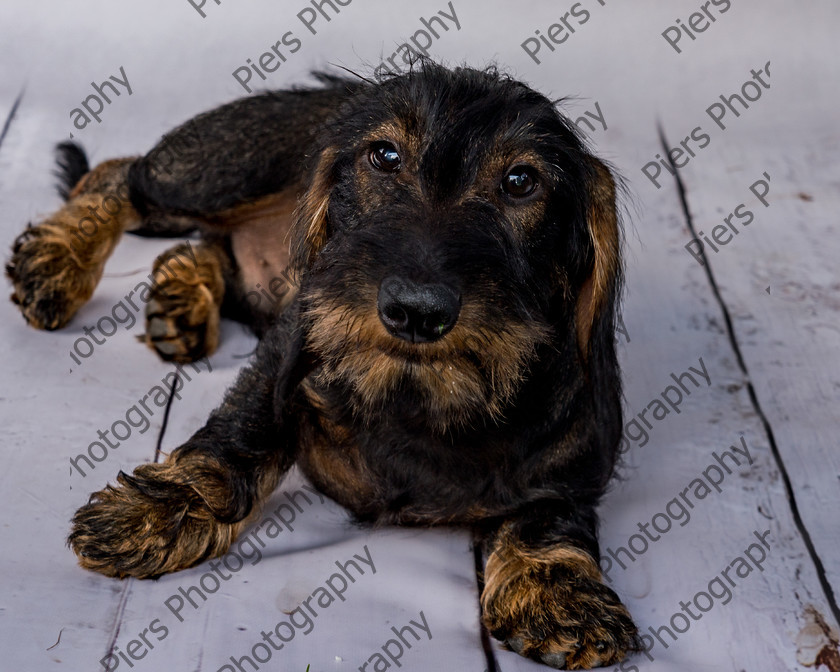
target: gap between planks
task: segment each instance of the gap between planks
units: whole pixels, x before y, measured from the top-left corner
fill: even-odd
[[[772,427],[759,401],[748,369],[735,333],[729,309],[724,301],[712,269],[710,260],[702,247],[700,253],[705,271],[710,287],[724,319],[727,335],[740,370],[744,378],[750,400],[765,432],[773,457],[782,479],[793,520],[815,568],[818,580],[836,623],[840,626],[840,608],[833,590],[828,580],[822,560],[814,545],[810,534],[801,517],[795,494],[786,465],[776,442]],[[686,224],[692,236],[696,238],[697,234],[688,204],[686,189],[679,170],[671,158],[665,133],[660,121],[657,126],[660,143],[671,167]]]

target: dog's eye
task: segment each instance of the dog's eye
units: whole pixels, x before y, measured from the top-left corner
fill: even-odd
[[[504,192],[513,197],[520,198],[527,196],[534,192],[538,184],[535,170],[529,166],[523,165],[519,165],[512,168],[505,176],[502,181],[502,188]]]
[[[382,141],[373,144],[369,154],[369,159],[371,163],[375,168],[384,172],[396,172],[400,169],[401,163],[401,158],[396,148],[391,143]]]

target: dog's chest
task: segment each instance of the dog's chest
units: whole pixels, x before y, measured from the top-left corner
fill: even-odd
[[[496,466],[471,460],[449,453],[449,459],[441,459],[440,445],[433,447],[419,438],[363,435],[355,436],[342,428],[322,422],[318,430],[308,424],[299,431],[300,447],[298,463],[303,472],[319,489],[363,520],[390,523],[426,525],[473,522],[505,511],[507,496],[498,490],[506,479]],[[503,488],[508,489],[512,483],[508,482]]]

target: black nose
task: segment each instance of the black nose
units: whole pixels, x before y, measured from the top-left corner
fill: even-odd
[[[384,279],[378,293],[378,309],[380,320],[392,335],[414,343],[434,341],[441,338],[455,326],[460,310],[460,296],[451,288],[442,284],[421,284],[393,276]]]

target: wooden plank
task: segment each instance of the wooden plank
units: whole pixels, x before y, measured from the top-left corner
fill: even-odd
[[[639,169],[661,151],[654,122],[661,118],[669,139],[681,139],[698,124],[716,128],[704,109],[770,58],[781,85],[688,164],[684,172],[692,215],[707,227],[744,199],[744,189],[767,170],[773,177],[769,215],[712,259],[753,382],[784,456],[800,505],[833,585],[837,587],[837,467],[827,429],[836,425],[836,410],[822,401],[836,394],[836,317],[830,261],[837,176],[829,161],[836,147],[831,95],[823,90],[839,74],[832,33],[839,10],[826,0],[801,8],[780,2],[739,2],[678,55],[660,35],[678,17],[685,20],[701,3],[587,4],[593,19],[539,66],[520,48],[521,41],[557,21],[563,12],[547,5],[522,13],[503,2],[456,3],[461,26],[435,42],[432,55],[477,64],[496,58],[543,91],[584,97],[568,107],[576,117],[600,105],[608,130],[591,130],[598,149],[628,175],[639,206],[629,233],[628,299],[623,313],[630,341],[622,345],[629,422],[691,366],[705,370],[712,384],[690,387],[679,410],[651,423],[648,441],[629,438],[626,477],[604,504],[603,546],[628,564],[609,568],[611,579],[645,632],[669,624],[681,601],[690,601],[768,528],[765,569],[735,579],[731,600],[716,599],[713,608],[668,646],[656,641],[651,662],[639,655],[629,662],[644,670],[797,669],[796,646],[810,621],[809,604],[832,622],[814,567],[792,518],[778,468],[741,376],[704,271],[684,252],[688,234],[672,182],[657,191]],[[0,363],[8,387],[0,407],[7,433],[0,493],[5,515],[0,564],[9,580],[0,584],[0,648],[9,664],[22,669],[92,669],[115,645],[123,652],[156,617],[170,632],[135,668],[218,669],[231,657],[252,653],[261,629],[276,624],[329,577],[336,560],[345,561],[368,547],[378,570],[348,587],[347,600],[320,610],[310,635],[298,635],[265,666],[270,669],[356,669],[385,644],[391,629],[425,614],[434,638],[404,653],[404,669],[485,669],[478,638],[475,589],[468,540],[460,533],[389,530],[370,533],[348,528],[345,515],[329,503],[300,504],[294,531],[269,541],[262,560],[239,571],[180,623],[164,602],[206,576],[208,565],[151,582],[115,582],[80,571],[63,543],[69,517],[87,493],[152,455],[160,415],[86,477],[67,473],[72,458],[170,371],[131,338],[141,328],[121,329],[71,374],[69,352],[82,327],[99,319],[133,286],[132,269],[144,269],[169,242],[128,240],[119,249],[96,296],[67,331],[47,334],[27,330],[9,303],[0,305],[0,333],[12,356]],[[229,73],[277,39],[278,27],[298,23],[296,6],[256,1],[248,12],[224,2],[202,20],[186,2],[119,6],[103,1],[51,10],[51,19],[9,2],[0,10],[3,25],[16,27],[0,45],[1,63],[28,63],[27,79],[15,71],[0,79],[0,97],[7,110],[26,80],[27,94],[0,150],[0,201],[6,245],[27,221],[53,208],[51,145],[69,134],[68,112],[85,96],[88,83],[123,65],[136,88],[79,136],[97,160],[144,150],[167,128],[206,108],[245,93]],[[373,64],[446,3],[426,1],[396,12],[388,3],[353,4],[327,25],[264,86],[287,86],[324,61]],[[171,449],[198,427],[235,374],[252,342],[229,324],[213,370],[187,383],[173,410],[164,448]],[[650,522],[695,479],[743,436],[754,463],[735,468],[702,500],[690,489],[691,519],[675,523],[642,553],[616,551],[645,541],[637,525]],[[503,671],[536,667],[512,653],[498,652]],[[295,473],[277,492],[271,506],[304,486]],[[770,138],[785,149],[785,158],[767,147]],[[73,36],[89,36],[84,50]]]
[[[704,242],[705,259],[732,317],[733,330],[761,412],[775,439],[778,469],[773,476],[787,488],[802,534],[807,538],[812,563],[817,567],[828,603],[821,600],[817,611],[829,624],[840,619],[837,603],[840,592],[840,527],[836,514],[840,504],[840,458],[831,428],[838,425],[838,397],[840,328],[838,318],[836,259],[840,246],[836,233],[838,171],[831,158],[838,145],[838,135],[825,112],[835,103],[831,94],[805,90],[792,71],[780,84],[779,97],[811,95],[814,113],[797,117],[808,132],[773,130],[773,119],[782,130],[790,116],[785,103],[776,98],[768,102],[756,124],[737,129],[712,157],[719,168],[692,171],[686,178],[689,206],[696,232],[715,233],[720,242]],[[787,150],[782,153],[760,142],[770,134],[775,138],[788,135]],[[715,228],[739,206],[742,217],[729,217],[733,227]]]
[[[258,628],[276,624],[302,595],[300,586],[316,587],[337,570],[333,564],[371,547],[378,574],[368,588],[360,580],[346,604],[338,602],[319,616],[317,629],[283,650],[282,669],[328,668],[338,664],[359,666],[395,636],[389,630],[426,618],[434,641],[405,652],[406,663],[424,667],[443,667],[446,660],[466,669],[482,666],[472,553],[464,533],[396,531],[368,534],[351,528],[344,513],[321,503],[301,514],[294,535],[282,535],[260,564],[238,574],[197,617],[180,622],[163,604],[173,591],[207,572],[207,565],[156,582],[116,581],[81,571],[64,545],[70,515],[91,491],[101,488],[122,468],[128,469],[151,458],[162,416],[158,414],[145,434],[133,437],[84,477],[64,471],[70,458],[96,438],[94,426],[124,417],[127,409],[172,371],[133,339],[143,326],[120,330],[71,373],[70,351],[84,324],[94,324],[143,277],[155,255],[173,243],[127,238],[119,247],[94,298],[66,330],[48,335],[27,330],[11,304],[4,303],[3,337],[20,357],[4,364],[4,378],[30,390],[29,375],[43,385],[41,394],[20,394],[6,410],[17,420],[4,425],[17,438],[14,459],[7,460],[0,500],[16,524],[7,525],[2,564],[22,585],[4,584],[0,599],[10,626],[0,629],[0,650],[12,652],[5,659],[23,669],[45,669],[64,663],[75,669],[101,669],[129,663],[117,656],[130,650],[141,656],[136,641],[158,616],[162,619],[144,635],[158,646],[133,665],[158,670],[163,659],[174,669],[219,668],[232,655],[248,654],[260,637]],[[116,54],[146,86],[136,88],[129,105],[108,109],[113,116],[79,134],[94,161],[140,149],[181,119],[232,97],[228,80],[219,78],[215,88],[193,69],[175,97],[157,95],[171,70],[171,52],[157,50],[156,54]],[[36,220],[58,204],[52,190],[52,144],[66,135],[66,114],[75,99],[69,88],[49,87],[46,70],[36,76],[24,121],[0,153],[5,235],[9,242],[27,220]],[[172,410],[164,449],[174,448],[202,423],[245,360],[237,356],[251,351],[254,341],[230,323],[224,327],[225,343],[213,359],[214,370],[186,383]],[[92,54],[64,61],[66,81],[89,78],[101,59]],[[252,47],[253,22],[239,13],[241,53]],[[119,33],[103,4],[100,27],[112,48]],[[44,403],[57,405],[47,438],[37,409]],[[29,530],[48,510],[54,518],[36,537]],[[80,18],[77,11],[62,14],[68,36]],[[294,475],[276,495],[300,491],[300,478]],[[70,47],[65,36],[52,53],[60,60]],[[171,42],[161,27],[156,21],[151,39]],[[42,439],[53,451],[34,451]],[[55,480],[43,479],[42,472],[53,468]],[[172,635],[158,642],[163,624]],[[189,17],[191,30],[204,30]],[[26,480],[30,474],[39,474],[35,484]]]
[[[694,55],[679,56],[658,50],[660,29],[696,8],[684,3],[638,17],[638,7],[615,8],[610,16],[622,33],[589,31],[590,47],[572,45],[556,58],[589,66],[561,73],[583,96],[572,108],[578,117],[598,100],[610,129],[591,133],[598,146],[630,179],[636,212],[629,232],[628,295],[623,315],[631,341],[623,346],[627,421],[639,420],[629,431],[631,446],[623,481],[603,506],[602,546],[614,587],[627,601],[642,630],[653,644],[653,661],[638,655],[624,666],[624,670],[799,669],[797,650],[813,626],[812,606],[831,624],[833,620],[813,564],[794,522],[767,437],[750,400],[724,329],[723,318],[703,272],[682,249],[687,240],[683,213],[671,178],[658,191],[639,169],[662,151],[656,132],[657,117],[674,143],[678,142],[698,124],[709,125],[704,111],[723,91],[735,61],[748,71],[775,57],[788,75],[766,135],[756,132],[720,160],[713,149],[730,148],[730,135],[720,136],[688,166],[690,203],[708,211],[730,201],[745,156],[781,136],[778,143],[796,145],[801,127],[831,119],[813,84],[833,77],[837,60],[804,66],[801,45],[807,41],[817,53],[828,53],[829,26],[837,10],[824,3],[805,15],[771,2],[778,21],[763,20],[760,32],[754,28],[760,12],[756,4],[739,3]],[[663,644],[649,630],[671,625],[671,619],[720,573],[768,528],[765,569],[735,579],[731,598],[716,599],[708,613],[689,607],[699,618],[676,616],[676,642],[662,629]],[[830,386],[830,373],[815,379],[809,369],[795,386],[786,378],[790,394],[804,394],[812,405],[794,404],[810,438],[820,434],[822,448],[799,454],[813,472],[836,459],[827,459],[834,406],[810,410]],[[794,489],[819,494],[807,508],[832,566],[836,559],[836,468],[829,467],[812,489],[803,477]],[[698,368],[701,356],[713,384],[698,386],[675,413],[656,421],[648,408],[689,365]],[[732,473],[700,501],[694,493],[706,491],[697,484],[686,493],[694,508],[681,499],[684,489],[718,463],[714,456],[738,444],[743,436],[754,463],[737,466],[725,456]],[[762,333],[750,328],[749,341],[777,342],[772,353],[779,369],[802,359],[791,352],[796,336],[781,338],[767,324]],[[768,281],[739,277],[745,300],[758,302]],[[503,670],[542,669],[509,652],[498,655]],[[528,72],[544,89],[558,70],[529,65]],[[616,54],[632,54],[636,68],[616,68]],[[778,121],[786,114],[797,119],[796,128],[781,134]],[[756,383],[765,394],[778,395],[764,376]],[[812,267],[802,264],[797,275],[813,283]],[[796,260],[821,258],[799,245]],[[798,150],[813,160],[819,141]],[[800,160],[795,173],[808,179],[812,171]],[[837,183],[833,171],[820,177],[819,184]],[[666,529],[670,511],[670,529],[660,534],[651,526],[652,520]],[[792,79],[805,80],[799,88],[790,88]],[[814,658],[799,654],[800,662],[813,663]],[[746,50],[741,35],[753,35]],[[640,524],[659,539],[647,539]],[[584,82],[593,71],[606,74]],[[828,354],[819,348],[813,362]],[[653,427],[637,417],[642,410]],[[797,432],[790,423],[781,434]],[[623,570],[610,550],[627,565]],[[818,165],[829,163],[830,150]],[[781,173],[793,174],[792,163]],[[773,152],[758,151],[764,160]],[[717,582],[711,588],[725,594]],[[778,224],[791,222],[784,214]]]
[[[838,78],[836,39],[825,27],[837,21],[838,7],[822,5],[819,13],[789,13],[784,24],[774,22],[766,31],[767,46],[738,56],[731,47],[708,54],[704,63],[687,61],[684,78],[700,82],[702,67],[727,73],[691,88],[676,110],[706,110],[715,99],[721,102],[712,112],[725,115],[720,123],[706,122],[714,142],[681,173],[696,234],[712,238],[705,243],[706,261],[732,320],[734,337],[754,391],[753,407],[772,432],[775,468],[768,477],[787,494],[797,527],[808,548],[798,561],[815,573],[821,585],[803,590],[795,582],[793,589],[804,609],[792,633],[800,645],[815,618],[835,627],[840,617],[840,526],[835,513],[840,505],[840,460],[831,428],[837,426],[838,335],[837,304],[835,299],[838,240],[836,234],[837,170],[831,159],[839,141],[833,120],[837,94],[821,83]],[[837,650],[823,631],[817,638],[820,643],[799,654],[799,663],[812,664],[819,651]],[[760,88],[753,84],[758,55],[772,65]],[[751,28],[749,15],[733,24],[742,34]],[[800,46],[807,42],[809,54],[824,54],[826,58],[806,58]],[[698,262],[683,249],[688,264]],[[732,101],[725,103],[713,94],[722,94]],[[737,92],[746,104],[730,97]]]
[[[635,226],[641,242],[630,239],[629,292],[623,317],[631,340],[622,347],[626,387],[626,421],[639,423],[626,431],[631,445],[623,472],[627,479],[616,486],[602,508],[602,550],[613,587],[626,602],[650,645],[652,661],[636,655],[625,668],[651,670],[752,669],[797,670],[795,636],[805,623],[805,604],[814,603],[824,609],[819,586],[791,517],[762,428],[752,410],[730,348],[720,329],[720,315],[699,270],[686,265],[680,254],[679,204],[674,193],[646,194],[646,210]],[[768,529],[765,570],[748,572],[736,559]],[[668,406],[662,394],[677,400],[675,377],[687,373],[697,382],[685,378],[679,415]],[[513,654],[499,653],[502,670],[538,669]],[[740,467],[724,456],[732,474],[717,470],[715,455],[726,451],[741,459]],[[695,598],[708,614],[689,606],[697,621],[684,615],[681,600],[690,605]],[[753,464],[732,451],[744,438]],[[652,413],[658,398],[670,412],[657,421]],[[708,603],[704,594],[714,590],[721,597]],[[688,367],[707,373],[710,385]],[[644,411],[651,427],[647,428],[637,415]],[[731,562],[746,575],[742,578],[732,573]],[[720,576],[728,570],[736,586]],[[663,641],[656,640],[650,629],[658,630]],[[646,525],[655,542],[638,526]],[[656,137],[652,128],[648,132],[652,144]],[[760,559],[758,547],[750,552]],[[663,626],[674,632],[674,641]],[[719,482],[717,491],[709,479]]]
[[[121,290],[126,278],[105,277],[102,291],[64,331],[48,333],[28,329],[10,301],[0,303],[3,317],[0,332],[8,353],[2,365],[5,388],[0,407],[6,438],[3,444],[4,469],[0,475],[0,499],[4,512],[0,564],[7,579],[0,583],[0,600],[3,610],[0,644],[8,664],[22,669],[52,669],[61,663],[75,669],[88,669],[92,662],[91,651],[103,651],[119,619],[120,607],[128,585],[115,582],[105,583],[75,567],[75,559],[65,546],[69,518],[92,490],[100,488],[116,471],[118,461],[140,462],[152,446],[160,418],[153,418],[147,434],[130,437],[106,465],[84,476],[71,473],[70,459],[85,451],[90,442],[97,439],[96,430],[125,415],[126,409],[170,369],[162,363],[148,360],[130,332],[121,329],[75,372],[69,354],[84,325],[93,322],[112,306],[104,296]],[[24,97],[17,117],[4,142],[0,158],[3,175],[0,203],[4,214],[4,247],[27,220],[53,206],[57,199],[42,181],[49,178],[50,138],[44,137],[43,114]],[[124,269],[138,262],[127,249],[120,252],[113,262]],[[146,256],[161,248],[159,242],[139,242],[133,252]],[[58,637],[61,632],[61,643],[52,649]]]

